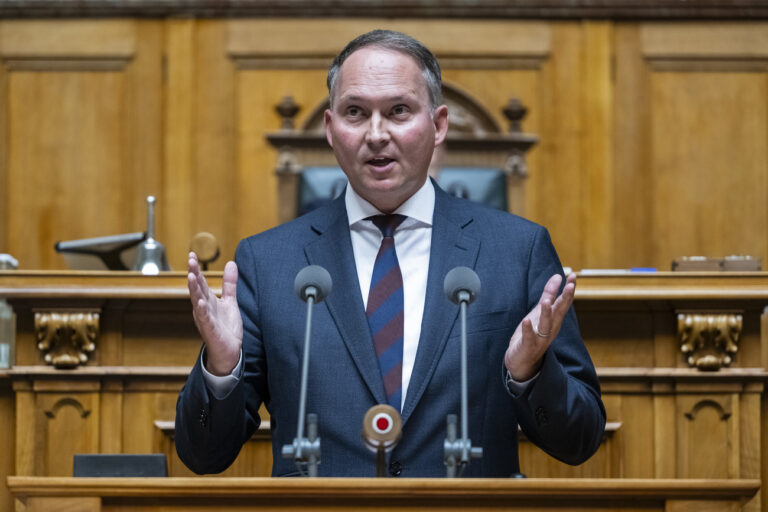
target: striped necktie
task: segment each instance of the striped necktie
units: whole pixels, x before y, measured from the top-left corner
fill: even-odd
[[[404,323],[404,301],[402,276],[395,249],[394,232],[406,217],[401,215],[379,215],[369,218],[381,231],[383,239],[374,264],[366,312],[373,339],[373,343],[381,372],[389,405],[400,411],[402,395],[402,375]]]

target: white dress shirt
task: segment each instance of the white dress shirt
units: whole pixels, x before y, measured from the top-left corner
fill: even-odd
[[[404,404],[416,356],[421,329],[426,293],[432,234],[432,223],[435,199],[435,192],[431,181],[427,180],[420,189],[393,212],[407,217],[394,232],[395,248],[403,279],[404,307],[404,346],[403,350],[401,410]],[[383,237],[378,227],[372,221],[364,219],[382,213],[348,186],[346,190],[345,201],[350,228],[351,239],[361,295],[366,308],[374,265]]]

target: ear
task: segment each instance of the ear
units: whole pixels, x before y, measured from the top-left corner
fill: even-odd
[[[441,105],[436,108],[433,114],[433,121],[435,125],[435,144],[436,146],[442,143],[446,139],[449,124],[448,109],[447,105]]]
[[[326,134],[326,138],[328,143],[331,148],[333,148],[332,131],[332,118],[333,114],[328,108],[324,112],[324,125]]]

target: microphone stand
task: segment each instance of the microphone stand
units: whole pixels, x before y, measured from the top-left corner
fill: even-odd
[[[299,407],[297,432],[297,436],[291,445],[287,444],[282,447],[282,458],[293,458],[296,462],[298,470],[303,474],[301,463],[308,463],[308,477],[317,477],[320,458],[320,440],[317,434],[317,414],[306,415],[308,437],[304,438],[306,399],[308,379],[312,313],[312,307],[318,292],[317,287],[309,285],[305,290],[307,306],[307,316],[302,367]]]
[[[456,295],[460,306],[461,328],[461,350],[460,354],[461,376],[460,380],[461,386],[461,438],[457,439],[456,425],[457,421],[456,415],[451,414],[447,415],[447,434],[444,446],[444,459],[448,478],[460,477],[464,468],[470,463],[470,458],[481,458],[483,452],[482,447],[472,447],[468,434],[468,412],[467,349],[466,316],[467,307],[472,298],[468,290],[459,290]]]

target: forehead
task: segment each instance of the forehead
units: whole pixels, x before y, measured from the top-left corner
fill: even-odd
[[[423,95],[428,96],[427,85],[420,67],[416,60],[408,54],[397,51],[379,47],[365,47],[354,52],[346,59],[340,68],[338,82],[336,89],[336,96],[342,99],[349,96],[360,97],[366,97],[384,94],[395,94],[400,95],[411,94],[419,97]]]

